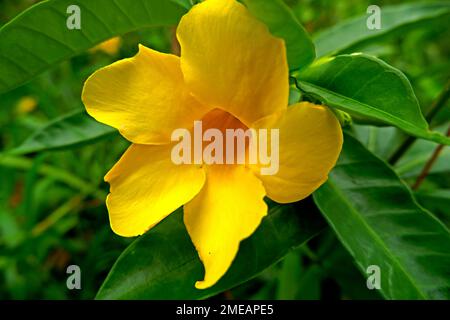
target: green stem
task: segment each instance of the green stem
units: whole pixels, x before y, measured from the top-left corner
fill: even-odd
[[[40,222],[32,229],[31,234],[33,237],[37,237],[48,229],[55,224],[65,216],[74,210],[76,210],[82,203],[84,196],[75,196],[54,211],[43,220]]]
[[[84,195],[91,194],[95,196],[98,200],[104,201],[106,194],[102,190],[98,190],[98,188],[64,170],[48,165],[43,165],[39,167],[38,172],[40,175],[52,177],[52,178],[80,191]],[[11,156],[0,156],[0,166],[22,170],[30,170],[33,165],[33,161],[25,157]]]
[[[315,262],[319,262],[320,260],[318,256],[312,251],[306,243],[300,247],[301,252],[307,256],[311,261]]]

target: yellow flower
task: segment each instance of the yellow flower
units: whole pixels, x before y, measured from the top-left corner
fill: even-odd
[[[120,37],[114,37],[101,43],[89,50],[92,52],[102,51],[109,55],[113,56],[117,54],[120,48],[121,42],[121,41]]]
[[[23,97],[18,101],[16,105],[16,109],[17,113],[22,114],[29,113],[36,109],[38,103],[36,99],[30,96],[27,96]]]
[[[237,253],[241,241],[253,233],[268,211],[263,198],[267,196],[278,203],[289,203],[305,198],[326,181],[329,172],[336,162],[342,146],[342,131],[333,113],[325,107],[305,102],[288,107],[288,69],[284,42],[270,34],[266,26],[253,17],[243,5],[233,0],[208,0],[195,6],[182,18],[177,30],[177,36],[181,46],[181,57],[157,52],[142,46],[135,57],[119,61],[96,72],[86,82],[82,97],[88,113],[96,119],[118,129],[122,135],[133,143],[118,162],[104,178],[111,186],[107,202],[112,230],[121,236],[135,236],[143,234],[180,206],[184,206],[184,223],[205,268],[205,279],[194,284],[200,289],[212,286],[225,274]],[[171,133],[178,128],[191,128],[195,120],[203,120],[204,126],[223,130],[227,128],[279,128],[279,171],[274,175],[261,175],[258,165],[215,164],[211,165],[175,165],[171,159],[172,142]]]

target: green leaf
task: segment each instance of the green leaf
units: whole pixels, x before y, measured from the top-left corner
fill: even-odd
[[[340,298],[344,300],[378,300],[382,299],[378,290],[368,290],[365,277],[364,275],[360,273],[351,256],[338,240],[330,245],[325,243],[326,249],[326,254],[321,255],[320,260],[327,277],[335,280],[339,285],[341,289],[341,293]],[[322,233],[327,237],[328,233]],[[330,230],[335,238],[334,232]]]
[[[0,94],[12,89],[24,83],[60,62],[83,52],[97,44],[114,36],[120,35],[141,28],[158,26],[175,25],[186,10],[179,5],[172,1],[148,0],[50,0],[41,2],[33,6],[5,25],[0,30]],[[66,9],[71,5],[79,5],[81,12],[81,30],[69,30],[66,25],[66,21],[69,16]]]
[[[303,275],[305,271],[302,265],[301,255],[299,251],[293,251],[286,255],[281,263],[281,268],[279,272],[277,285],[276,292],[276,300],[294,300],[296,296],[297,291]]]
[[[421,205],[435,213],[441,217],[444,223],[448,226],[450,225],[450,189],[433,189],[435,190],[420,191],[416,191],[415,195],[417,199]]]
[[[412,154],[408,152],[395,166],[397,172],[402,178],[406,178],[417,177],[421,172],[423,168],[430,158],[432,153],[424,154],[426,153],[417,154],[415,158],[413,158]],[[450,172],[450,149],[446,148],[445,147],[430,170],[429,174],[447,173],[448,175]],[[433,152],[435,148],[433,148],[431,152]]]
[[[392,126],[384,127],[369,125],[362,125],[354,124],[352,128],[352,134],[361,142],[366,146],[368,150],[383,159],[388,159],[399,147],[405,138],[403,132]],[[426,140],[416,140],[416,142],[424,142],[433,146],[436,147],[436,143]]]
[[[368,266],[379,265],[381,273],[381,292],[387,299],[450,299],[450,234],[448,229],[431,214],[418,205],[409,189],[388,165],[368,151],[353,137],[346,135],[343,150],[337,165],[331,173],[328,181],[313,194],[316,203],[336,233],[341,242],[354,258],[359,268],[365,273]]]
[[[111,135],[118,132],[111,127],[107,126],[96,121],[89,116],[85,112],[77,111],[74,113],[59,117],[35,132],[18,147],[7,153],[16,155],[51,150],[68,148],[92,142]]]
[[[367,28],[367,19],[371,14],[366,14],[343,22],[321,32],[314,37],[317,52],[317,56],[320,57],[333,53],[337,53],[368,42],[378,40],[383,37],[396,33],[403,33],[407,29],[419,26],[427,25],[430,21],[450,14],[450,2],[437,2],[415,3],[401,5],[381,7],[381,29],[371,30]]]
[[[276,205],[269,210],[269,215],[263,219],[262,224],[252,236],[241,243],[239,253],[226,275],[214,287],[204,290],[199,290],[194,287],[196,280],[202,279],[204,271],[199,259],[182,222],[182,210],[178,210],[131,244],[122,254],[113,267],[97,295],[97,299],[203,299],[214,295],[231,288],[252,278],[287,254],[291,249],[300,245],[315,235],[323,229],[324,223],[317,211],[313,210],[304,210],[293,205]]]
[[[252,14],[267,25],[272,34],[285,40],[290,71],[304,68],[314,61],[315,57],[315,50],[313,42],[308,34],[292,12],[281,0],[242,0]]]
[[[320,266],[316,264],[313,264],[306,269],[301,278],[298,284],[298,290],[294,300],[319,300],[321,297],[321,286],[323,278],[325,277],[324,272]]]
[[[403,73],[379,59],[363,54],[351,54],[318,60],[318,61],[297,75],[300,89],[313,97],[318,99],[330,107],[340,109],[351,114],[355,119],[364,122],[370,120],[374,120],[396,126],[411,135],[441,143],[450,145],[450,139],[437,132],[429,131],[427,123],[423,116],[419,105],[410,83]]]
[[[395,165],[396,172],[403,178],[417,177],[422,171],[424,167],[437,147],[434,143],[422,140],[417,140]],[[429,171],[429,174],[450,174],[450,148],[443,148],[438,157]],[[436,128],[435,130],[443,133],[447,133],[448,125],[444,125]]]
[[[178,4],[184,8],[188,10],[195,4],[195,0],[169,0],[171,1],[177,4]]]

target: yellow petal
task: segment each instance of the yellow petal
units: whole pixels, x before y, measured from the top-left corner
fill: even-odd
[[[139,52],[135,57],[119,61],[96,72],[85,82],[82,98],[88,113],[98,121],[109,125],[118,129],[124,137],[135,143],[144,144],[158,144],[169,143],[172,131],[177,128],[190,128],[194,120],[200,118],[207,110],[191,96],[184,85],[183,76],[181,72],[179,58],[173,55],[165,54],[140,46]]]
[[[171,160],[171,144],[158,146],[140,145],[133,144],[105,177],[105,181],[110,182],[110,193],[107,198],[107,206],[113,231],[119,235],[129,237],[142,234],[155,225],[176,209],[192,199],[201,189],[205,180],[205,174],[203,169],[192,165],[174,165]]]
[[[26,97],[22,97],[18,102],[16,106],[16,109],[17,113],[22,114],[28,113],[31,112],[36,109],[36,108],[38,104],[37,100],[33,97],[29,96],[24,96]]]
[[[114,37],[110,39],[103,42],[91,49],[89,50],[92,52],[102,51],[108,54],[109,55],[113,56],[117,54],[120,48],[121,42],[121,38],[119,37]]]
[[[196,5],[182,18],[177,30],[177,35],[181,48],[181,67],[187,84],[195,96],[205,104],[220,108],[232,114],[247,125],[257,120],[287,107],[288,99],[288,69],[285,46],[283,40],[276,38],[270,34],[266,26],[251,15],[243,5],[233,0],[209,0]]]
[[[197,281],[196,288],[201,289],[207,288],[213,285],[223,276],[230,266],[237,253],[240,241],[250,236],[256,229],[267,212],[267,207],[263,199],[265,192],[261,183],[248,168],[241,166],[216,165],[207,167],[207,177],[205,185],[199,194],[190,202],[184,206],[184,221],[190,236],[196,248],[205,268],[205,276],[203,281]]]
[[[302,102],[289,107],[286,113],[278,118],[266,118],[253,126],[257,127],[279,128],[279,171],[274,175],[260,175],[260,167],[256,166],[253,168],[263,183],[269,198],[280,203],[288,203],[298,201],[308,196],[327,180],[329,173],[336,163],[342,147],[343,139],[342,131],[339,123],[335,116],[327,107],[315,105],[307,102]]]

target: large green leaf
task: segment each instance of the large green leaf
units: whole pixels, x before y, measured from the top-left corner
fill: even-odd
[[[361,274],[354,262],[353,258],[341,244],[338,239],[334,240],[335,236],[333,230],[329,230],[331,233],[324,233],[318,254],[319,254],[320,262],[326,273],[326,276],[335,280],[339,285],[341,289],[341,296],[343,299],[356,300],[378,300],[382,298],[378,290],[368,290],[366,282],[366,274]]]
[[[383,159],[388,159],[399,147],[405,138],[403,133],[393,126],[382,127],[370,125],[362,125],[354,124],[352,128],[354,136],[360,141],[373,153]],[[417,142],[424,142],[433,146],[436,147],[436,143],[426,140],[417,140]]]
[[[22,13],[0,29],[0,94],[24,83],[40,73],[52,67],[57,63],[81,53],[91,47],[107,39],[139,28],[169,25],[175,25],[186,10],[174,1],[150,0],[51,0],[38,3]],[[71,5],[79,5],[81,12],[81,30],[69,30],[66,25],[66,21],[69,16],[66,9]]]
[[[430,21],[439,17],[448,16],[450,13],[450,2],[430,2],[414,3],[392,6],[381,7],[381,29],[370,30],[367,26],[367,18],[370,16],[367,14],[345,21],[319,33],[314,37],[318,58],[328,54],[335,53],[366,43],[394,33],[404,32],[406,29],[429,24]]]
[[[326,105],[340,109],[349,113],[362,122],[370,120],[374,120],[395,126],[412,135],[437,142],[450,145],[450,139],[437,132],[429,131],[427,123],[423,116],[419,105],[410,83],[403,73],[379,59],[363,54],[351,54],[318,60],[318,61],[297,75],[300,89],[310,95],[320,100]]]
[[[73,147],[97,140],[111,135],[117,132],[115,129],[100,123],[88,116],[85,112],[77,111],[77,112],[57,118],[34,133],[18,147],[8,152],[11,154],[21,154]]]
[[[194,288],[195,281],[203,278],[203,268],[183,224],[181,209],[171,215],[158,225],[132,243],[122,254],[113,267],[97,295],[97,299],[203,299],[231,288],[255,276],[269,266],[278,261],[294,247],[298,246],[306,241],[323,229],[324,223],[317,211],[304,207],[304,201],[296,205],[289,205],[272,207],[260,226],[252,236],[241,243],[239,252],[229,271],[215,286],[206,290],[198,290]]]
[[[436,189],[438,190],[420,191],[416,191],[416,195],[419,201],[428,207],[445,208],[446,214],[450,215],[450,189]]]
[[[242,0],[246,5],[250,12],[268,26],[272,34],[285,40],[288,60],[290,70],[295,70],[307,67],[315,58],[315,50],[314,45],[310,37],[290,9],[280,0]]]
[[[443,222],[448,226],[450,226],[450,189],[436,189],[432,190],[421,191],[421,190],[415,192],[415,196],[421,205],[430,210],[440,217]]]
[[[431,214],[418,205],[409,189],[388,165],[368,151],[353,137],[346,135],[344,146],[339,162],[330,175],[329,180],[313,194],[316,203],[343,244],[353,257],[359,267],[364,273],[369,265],[379,265],[381,272],[381,292],[387,299],[450,299],[450,234],[448,229]]]

